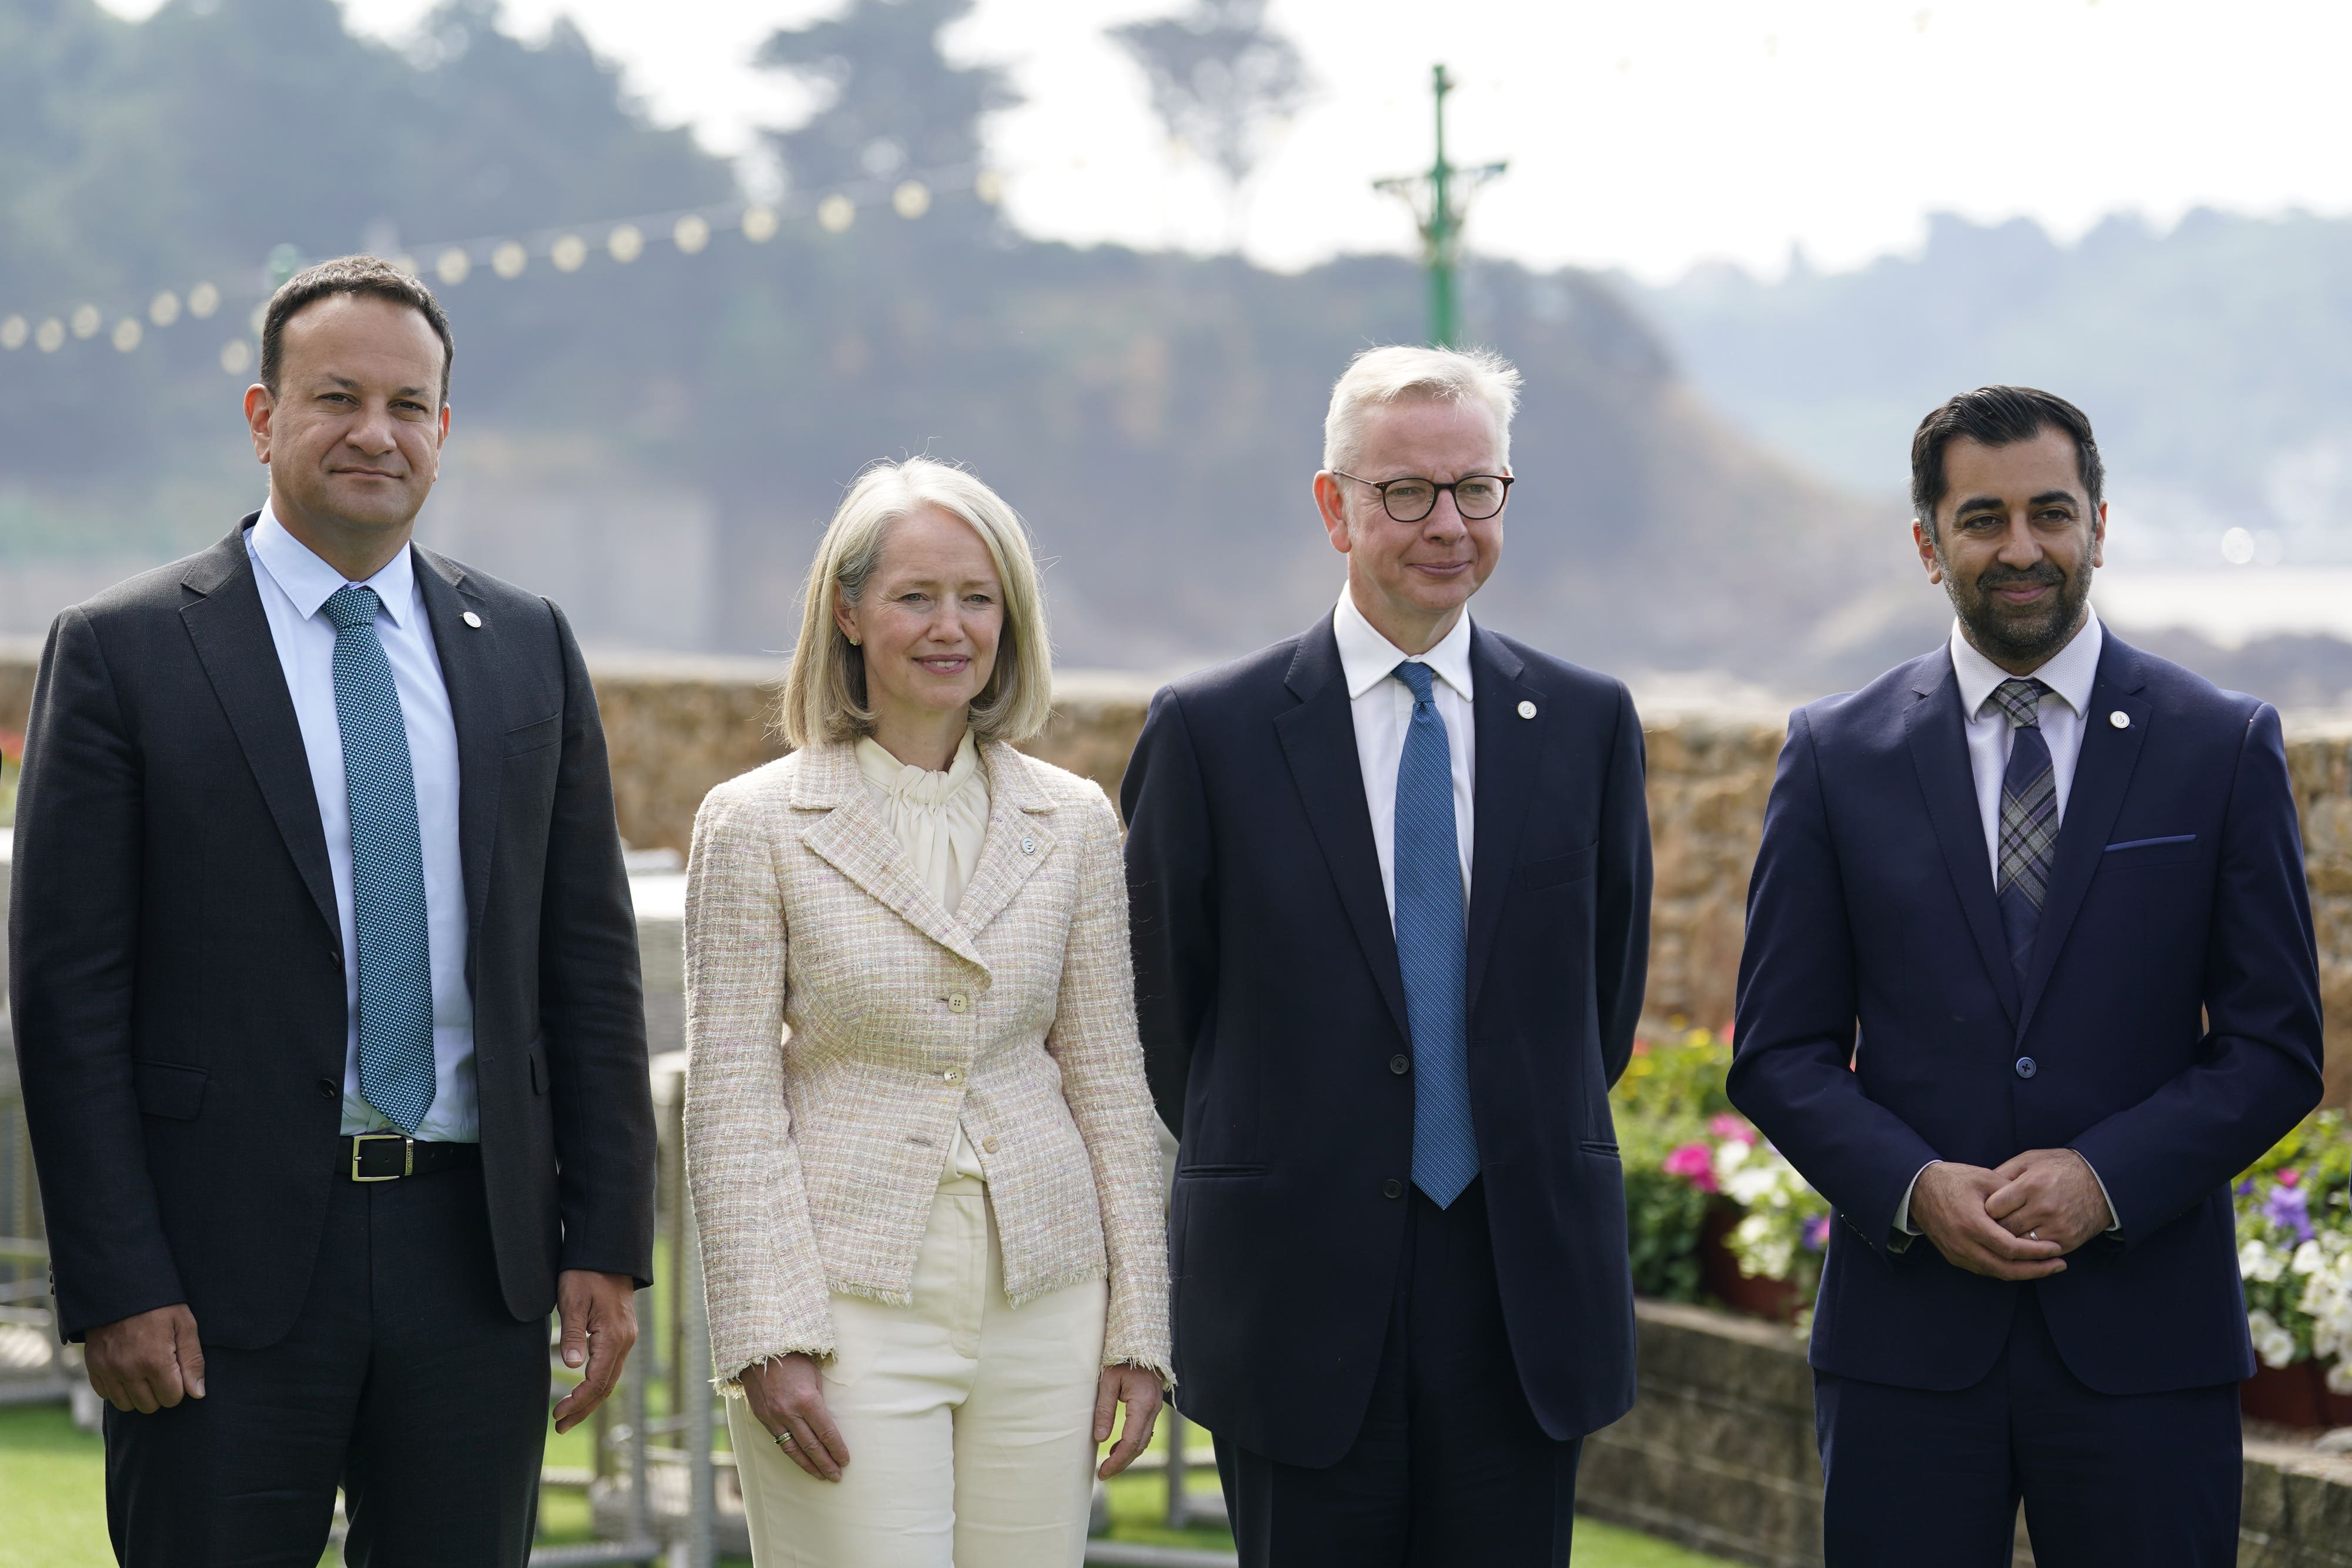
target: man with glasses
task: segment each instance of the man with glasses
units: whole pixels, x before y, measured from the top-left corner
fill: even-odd
[[[1160,692],[1122,784],[1141,1033],[1159,1109],[1182,1140],[1171,1210],[1179,1406],[1213,1431],[1242,1563],[1249,1568],[1477,1563],[1488,1568],[1566,1563],[1580,1437],[1622,1415],[1633,1399],[1633,1322],[1622,1176],[1605,1092],[1628,1061],[1645,971],[1650,873],[1640,724],[1624,686],[1474,625],[1465,606],[1500,559],[1518,372],[1493,354],[1388,347],[1359,355],[1333,391],[1314,495],[1348,581],[1335,610],[1300,635]]]

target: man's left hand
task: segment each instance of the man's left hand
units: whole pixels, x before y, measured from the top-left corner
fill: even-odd
[[[553,1412],[557,1434],[566,1433],[591,1414],[612,1392],[637,1336],[634,1280],[625,1275],[571,1269],[559,1274],[558,1311],[561,1326],[561,1355],[567,1367],[585,1367],[583,1381],[557,1403]]]
[[[2115,1220],[2101,1185],[2084,1157],[2071,1148],[2030,1150],[2014,1156],[1992,1172],[2000,1185],[1985,1199],[1988,1215],[2011,1233],[2055,1242],[2068,1254],[2111,1227]]]

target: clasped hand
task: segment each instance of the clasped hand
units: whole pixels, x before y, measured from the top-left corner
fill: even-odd
[[[2105,1194],[2087,1162],[2073,1149],[2027,1150],[1993,1169],[1941,1161],[1922,1171],[1914,1186],[1910,1218],[1950,1263],[1972,1272],[2006,1281],[2039,1280],[2065,1270],[2063,1257],[2108,1228],[2113,1220]]]

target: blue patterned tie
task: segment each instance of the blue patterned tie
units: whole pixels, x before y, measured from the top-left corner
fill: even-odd
[[[1414,703],[1398,770],[1394,822],[1394,927],[1406,998],[1415,1089],[1412,1174],[1413,1182],[1442,1209],[1455,1199],[1480,1170],[1467,1084],[1465,906],[1447,732],[1433,701],[1433,673],[1428,665],[1408,660],[1391,673],[1412,691]]]
[[[414,1136],[436,1094],[427,914],[415,797],[404,716],[392,671],[375,628],[379,597],[367,586],[345,586],[329,597],[324,607],[337,629],[334,684],[349,805],[360,983],[359,1053],[361,1089],[366,1100],[404,1133]]]
[[[1985,707],[1999,707],[2012,727],[2011,750],[2002,779],[1996,894],[2011,956],[2021,987],[2026,979],[2050,875],[2060,823],[2052,758],[2039,723],[2039,700],[2050,689],[2038,680],[2018,678],[2003,681],[1987,699]]]

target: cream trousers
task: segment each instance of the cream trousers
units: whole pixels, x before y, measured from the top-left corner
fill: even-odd
[[[1084,1557],[1096,1446],[1091,1429],[1104,1342],[1108,1287],[1100,1279],[1061,1289],[1014,1309],[1004,1295],[997,1232],[982,1181],[956,1177],[939,1186],[913,1278],[911,1308],[835,1293],[830,1300],[838,1352],[824,1371],[824,1399],[851,1455],[837,1484],[810,1477],[782,1453],[740,1398],[726,1401],[758,1568],[1077,1568]]]

